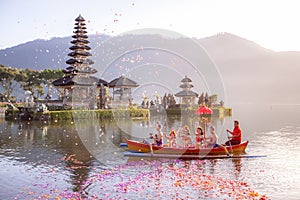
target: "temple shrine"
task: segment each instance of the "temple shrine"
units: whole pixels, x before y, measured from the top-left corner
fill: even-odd
[[[75,20],[74,35],[72,36],[73,40],[71,42],[72,46],[69,48],[71,51],[68,55],[70,58],[65,62],[70,66],[63,70],[65,76],[59,79],[52,82],[57,89],[60,93],[60,97],[63,101],[63,105],[70,105],[73,107],[87,107],[91,109],[96,108],[97,97],[96,93],[97,91],[97,87],[103,90],[102,87],[107,86],[107,82],[101,79],[99,79],[91,75],[96,73],[97,70],[89,66],[95,63],[88,57],[93,56],[89,51],[91,48],[86,44],[89,44],[86,28],[85,20],[80,14]],[[100,105],[103,105],[103,102],[100,102]]]
[[[175,96],[180,98],[181,100],[181,105],[185,106],[189,106],[194,104],[196,96],[197,98],[198,96],[198,94],[190,89],[194,87],[191,83],[192,81],[192,80],[186,76],[181,80],[182,84],[178,87],[182,88],[182,91],[179,92],[175,94]]]

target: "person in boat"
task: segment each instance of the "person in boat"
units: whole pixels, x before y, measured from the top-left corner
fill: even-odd
[[[163,134],[161,128],[162,130],[162,128],[161,124],[157,123],[156,128],[157,133],[154,135],[154,145],[161,146],[162,146],[163,142]]]
[[[204,133],[202,127],[198,126],[195,131],[195,138],[196,142],[195,147],[198,148],[202,147],[202,145],[205,139],[204,137]]]
[[[188,126],[186,125],[179,131],[179,135],[183,143],[183,146],[186,147],[187,147],[192,144],[191,136],[190,134],[190,130]]]
[[[226,142],[225,143],[226,146],[235,145],[240,144],[242,141],[242,131],[239,125],[239,121],[235,120],[234,121],[234,127],[233,131],[231,131],[227,129],[226,131],[232,135],[232,136],[227,138],[230,139]]]
[[[207,138],[205,146],[207,148],[216,148],[220,147],[223,148],[227,155],[228,156],[230,155],[225,146],[224,146],[220,144],[218,144],[218,136],[216,135],[214,126],[210,126],[210,136]]]
[[[216,142],[218,142],[218,138],[215,132],[215,130],[214,126],[210,126],[209,131],[210,129],[210,135],[207,139],[206,137],[205,143],[205,147],[216,148],[214,147],[219,147],[219,144]]]
[[[168,147],[176,147],[177,144],[176,139],[176,132],[175,130],[171,130],[168,137],[166,134],[167,133],[164,133],[164,137],[168,140]]]

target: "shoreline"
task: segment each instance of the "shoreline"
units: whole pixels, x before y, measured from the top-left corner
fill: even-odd
[[[44,121],[48,120],[53,121],[67,121],[75,119],[119,119],[123,118],[124,119],[128,118],[135,119],[148,119],[152,116],[157,116],[163,113],[167,115],[182,116],[180,115],[198,116],[194,114],[194,109],[190,109],[172,108],[166,109],[166,112],[157,111],[156,109],[146,108],[130,108],[108,109],[86,110],[47,110],[42,112],[38,112],[31,109],[26,108],[19,110],[7,109],[4,107],[0,107],[0,116],[4,116],[6,120],[12,120],[16,121],[21,120],[26,121],[30,121],[34,120],[39,121]],[[221,118],[232,115],[232,109],[224,107],[216,107],[212,109],[214,114],[210,115],[206,115],[203,117],[217,117]]]

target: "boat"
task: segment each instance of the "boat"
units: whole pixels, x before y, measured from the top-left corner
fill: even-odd
[[[124,152],[124,156],[127,157],[134,157],[153,158],[160,158],[179,159],[227,159],[246,158],[259,158],[266,157],[266,155],[250,155],[242,154],[228,155],[230,156],[224,155],[199,155],[187,154],[183,155],[169,154],[158,154],[144,153],[130,152],[126,151],[128,152]]]
[[[195,148],[195,146],[185,147],[170,147],[151,145],[141,142],[133,140],[126,139],[126,142],[128,146],[128,150],[131,152],[142,153],[165,154],[186,155],[226,155],[227,153],[224,148],[220,147],[214,148]],[[227,146],[226,147],[227,151],[232,154],[238,154],[245,153],[245,150],[248,144],[248,141],[245,141],[237,145]]]

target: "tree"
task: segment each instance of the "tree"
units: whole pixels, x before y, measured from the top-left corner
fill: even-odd
[[[216,104],[218,99],[218,95],[216,94],[214,94],[209,97],[209,101],[213,104]]]
[[[55,80],[60,78],[64,76],[64,74],[61,69],[56,70],[46,69],[40,72],[40,76],[44,84],[49,85]]]
[[[48,98],[50,98],[50,86],[51,86],[53,81],[61,78],[65,75],[64,74],[61,69],[56,70],[46,69],[40,72],[40,74],[41,80],[43,85],[44,84],[48,89],[47,94]]]
[[[46,69],[42,71],[35,70],[29,69],[22,69],[20,70],[16,68],[7,67],[3,65],[0,65],[0,89],[3,91],[0,96],[4,101],[4,99],[8,101],[12,98],[11,95],[16,85],[20,84],[24,91],[28,90],[32,92],[34,98],[38,98],[45,93],[44,88],[45,85],[49,87],[52,82],[53,81],[60,78],[64,76],[62,70],[56,70]]]
[[[27,90],[31,92],[35,100],[36,99],[40,97],[40,96],[44,94],[44,87],[42,86],[43,82],[40,71],[36,70],[28,69],[22,70],[22,72],[24,75],[24,77],[21,83],[21,85],[24,91],[28,91]]]
[[[205,96],[205,100],[204,101],[207,106],[209,102],[209,97],[206,91]]]
[[[22,74],[20,74],[19,70],[16,68],[7,67],[3,65],[0,65],[0,87],[2,88],[3,92],[1,96],[8,101],[12,99],[11,95],[13,91],[13,90],[18,83],[18,79],[22,79]]]
[[[198,104],[201,105],[203,104],[205,100],[204,94],[203,91],[198,100]]]

